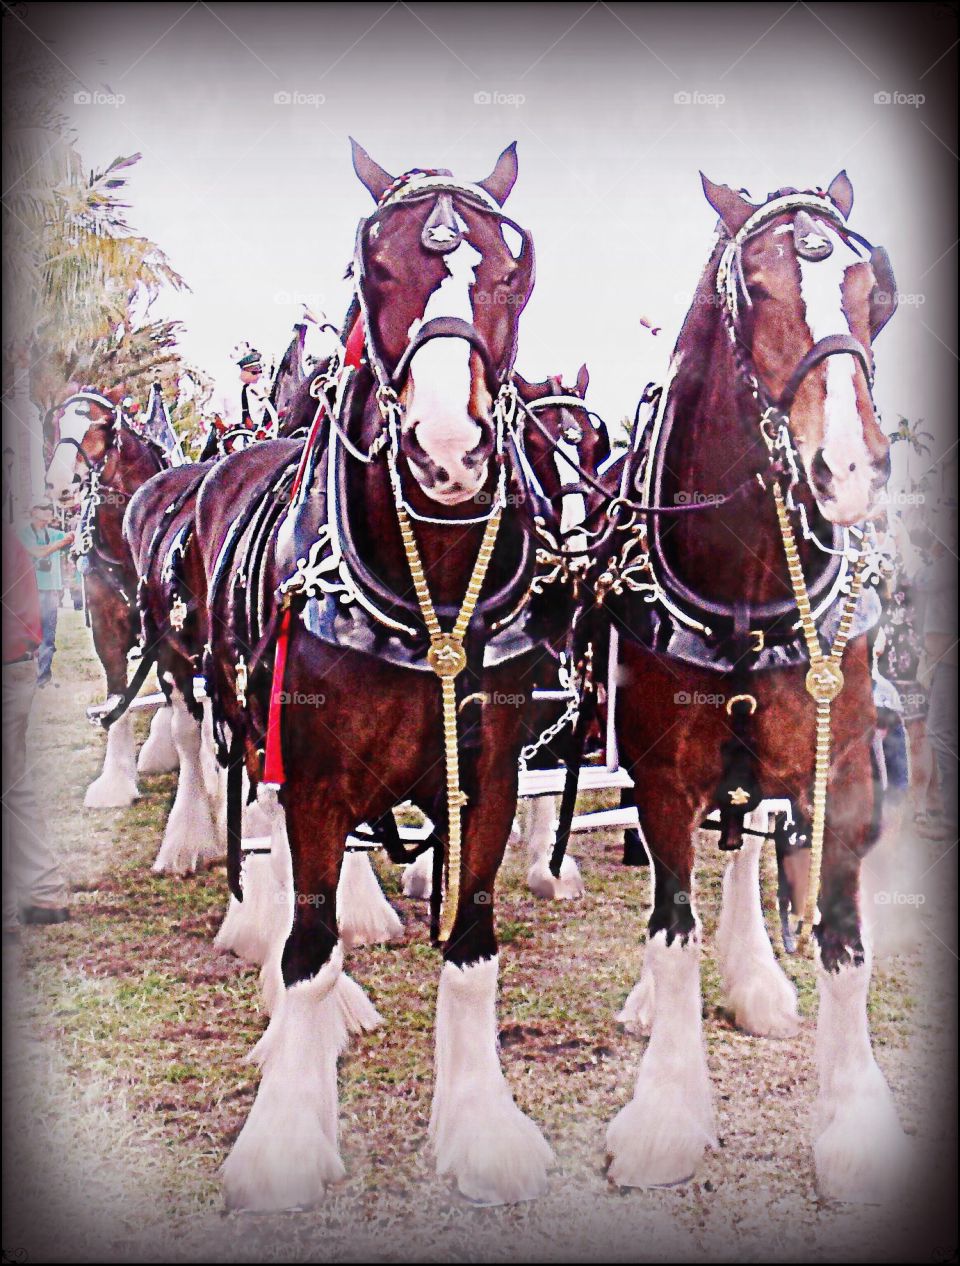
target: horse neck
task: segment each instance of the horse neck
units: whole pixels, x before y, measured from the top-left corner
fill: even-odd
[[[675,349],[676,373],[663,406],[664,416],[672,419],[666,442],[663,480],[657,499],[664,505],[704,503],[706,499],[737,494],[725,505],[661,519],[657,526],[666,556],[689,587],[711,599],[747,605],[779,600],[790,593],[781,540],[772,496],[753,476],[768,469],[770,460],[759,428],[760,410],[743,381],[716,296],[716,268],[722,243],[718,243],[700,283]],[[801,554],[809,564],[808,548],[801,543]]]
[[[114,449],[118,458],[105,483],[100,483],[101,499],[96,511],[96,523],[104,543],[115,550],[123,549],[122,521],[130,497],[150,478],[166,468],[166,463],[154,447],[130,430],[124,429],[122,445]],[[111,491],[122,494],[122,497],[110,496]]]

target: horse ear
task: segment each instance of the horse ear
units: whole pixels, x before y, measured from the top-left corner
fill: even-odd
[[[513,377],[522,395],[524,391],[529,390],[530,384],[518,371],[514,370]]]
[[[841,170],[830,183],[827,189],[827,193],[844,218],[848,218],[853,206],[854,196],[852,184],[845,170]]]
[[[493,170],[486,178],[477,182],[480,187],[484,189],[501,205],[505,202],[515,183],[518,173],[518,163],[516,151],[516,140],[501,153]]]
[[[384,193],[394,182],[394,177],[376,163],[365,150],[351,137],[352,162],[357,176],[376,202],[380,200]]]
[[[871,339],[875,338],[896,311],[898,302],[896,282],[889,256],[884,246],[874,247],[871,253],[871,266],[874,273],[875,283],[870,299],[870,319]]]
[[[744,199],[741,194],[727,186],[715,184],[701,172],[700,174],[703,188],[707,201],[717,213],[731,236],[735,235],[756,209],[753,205]]]
[[[583,364],[578,371],[576,381],[577,393],[581,398],[585,397],[589,384],[590,378],[588,369],[586,364]]]

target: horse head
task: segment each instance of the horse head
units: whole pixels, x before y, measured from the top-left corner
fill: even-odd
[[[121,402],[124,396],[123,388],[116,388],[102,393],[91,388],[84,388],[71,395],[49,412],[44,423],[44,448],[47,459],[46,480],[51,498],[65,504],[75,496],[78,483],[92,470],[102,468],[111,450],[115,447],[122,416]]]
[[[587,409],[579,407],[577,401],[584,401],[589,382],[589,372],[584,364],[578,372],[574,385],[565,386],[560,375],[552,376],[541,382],[533,383],[514,373],[514,379],[520,400],[527,406],[527,425],[523,428],[525,451],[544,493],[554,506],[562,506],[561,525],[566,531],[584,520],[590,489],[584,485],[582,473],[595,477],[601,465],[610,456],[610,443],[605,427]]]
[[[758,206],[740,193],[702,178],[707,200],[720,217],[722,245],[720,297],[747,377],[763,404],[773,404],[778,415],[788,421],[791,438],[821,513],[831,522],[846,526],[873,516],[890,471],[889,442],[883,431],[872,396],[873,341],[896,309],[896,287],[888,255],[848,228],[847,220],[853,204],[853,187],[844,171],[823,191],[780,190]]]
[[[459,182],[448,172],[415,170],[395,180],[353,142],[353,163],[358,176],[377,203],[377,210],[360,224],[353,275],[364,323],[368,357],[381,392],[393,393],[400,413],[399,450],[413,478],[429,499],[450,507],[468,501],[487,485],[498,443],[494,404],[512,372],[520,314],[532,291],[534,272],[532,240],[500,210],[517,178],[515,145],[504,150],[489,176],[475,183]]]

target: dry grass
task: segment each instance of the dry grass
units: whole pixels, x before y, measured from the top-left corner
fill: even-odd
[[[604,1177],[603,1131],[629,1094],[643,1042],[622,1033],[612,1018],[638,974],[649,877],[619,865],[619,841],[610,835],[577,841],[589,892],[577,907],[544,905],[525,892],[523,859],[508,859],[497,901],[502,954],[501,1044],[504,1068],[521,1106],[542,1125],[560,1160],[549,1197],[533,1205],[494,1210],[469,1207],[434,1176],[425,1144],[431,1086],[432,1028],[439,959],[428,943],[425,909],[399,896],[397,873],[378,863],[385,887],[405,921],[404,943],[356,951],[349,965],[387,1022],[362,1040],[342,1063],[342,1137],[348,1180],[313,1212],[270,1217],[223,1216],[216,1173],[252,1102],[256,1075],[242,1060],[265,1024],[257,1008],[254,974],[211,946],[226,900],[222,870],[179,881],[149,874],[174,786],[171,777],[142,780],[143,799],[129,811],[83,812],[82,793],[97,771],[103,741],[83,720],[82,705],[101,697],[100,678],[80,622],[67,616],[57,666],[64,687],[41,696],[34,729],[51,831],[75,887],[73,921],[63,928],[26,930],[14,989],[6,1084],[9,1173],[4,1244],[37,1260],[392,1260],[527,1261],[660,1260],[947,1260],[955,1241],[912,1194],[902,1207],[865,1210],[831,1206],[815,1197],[811,1150],[814,990],[811,964],[790,960],[805,1019],[796,1041],[761,1041],[735,1032],[725,1011],[709,940],[703,977],[708,1059],[716,1093],[721,1147],[706,1158],[696,1181],[671,1190],[626,1193],[610,1187]],[[926,1177],[953,1137],[950,1044],[952,1033],[952,903],[943,860],[928,876],[923,932],[913,952],[877,967],[870,1003],[875,1049],[918,1147],[918,1173]],[[722,860],[707,847],[698,878],[698,906],[709,937],[716,919]]]

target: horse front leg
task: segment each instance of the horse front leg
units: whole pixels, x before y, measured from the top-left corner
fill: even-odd
[[[127,653],[133,643],[129,610],[121,598],[104,584],[88,585],[88,606],[95,649],[106,674],[108,701],[118,701],[127,685]],[[132,715],[127,711],[107,731],[106,749],[101,773],[87,789],[83,803],[86,808],[128,807],[140,796],[137,780],[137,762]]]
[[[699,972],[701,948],[700,928],[692,907],[691,882],[694,853],[692,838],[694,815],[686,804],[685,788],[669,783],[669,774],[660,770],[634,773],[641,824],[653,860],[654,898],[640,989],[633,994],[637,1014],[629,1019],[650,1026],[650,1039],[640,1066],[633,1097],[608,1127],[609,1178],[618,1185],[643,1187],[672,1184],[692,1176],[707,1146],[716,1146],[712,1099],[704,1046]],[[651,799],[650,787],[656,787],[656,803]]]
[[[278,977],[269,990],[275,994],[270,1024],[251,1056],[263,1071],[256,1101],[223,1169],[226,1204],[231,1209],[270,1211],[314,1205],[327,1187],[345,1177],[339,1149],[337,1062],[351,1035],[376,1027],[381,1019],[361,988],[343,972],[343,953],[337,930],[336,893],[346,835],[351,826],[350,815],[325,793],[327,789],[300,776],[288,782],[284,795],[294,885],[292,926],[280,957],[266,965]]]
[[[910,1171],[911,1151],[901,1127],[892,1094],[872,1052],[867,1011],[871,966],[871,949],[862,939],[859,904],[861,859],[869,847],[872,816],[872,775],[867,744],[860,742],[834,768],[830,781],[819,899],[821,919],[816,931],[819,1002],[816,1045],[819,1082],[815,1160],[819,1191],[824,1197],[858,1203],[884,1203],[903,1188]]]
[[[547,1169],[554,1158],[538,1127],[517,1108],[499,1062],[496,1002],[499,964],[494,924],[493,899],[495,879],[507,844],[516,802],[516,757],[502,748],[492,756],[491,743],[485,741],[471,804],[465,813],[460,895],[453,929],[446,945],[437,1001],[435,1077],[430,1133],[439,1174],[452,1176],[463,1196],[483,1204],[508,1204],[537,1198],[547,1190]]]

